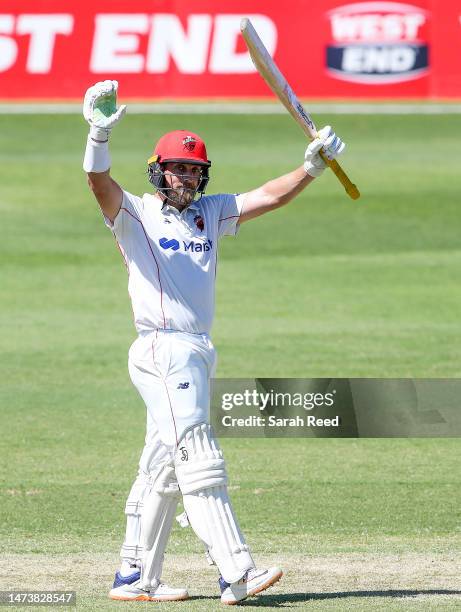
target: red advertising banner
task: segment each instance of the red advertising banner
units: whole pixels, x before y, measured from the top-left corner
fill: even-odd
[[[2,0],[0,7],[0,99],[80,99],[88,86],[106,78],[118,78],[123,99],[259,98],[272,96],[251,62],[239,29],[241,17],[248,16],[298,96],[310,98],[461,98],[461,1],[412,0],[408,2],[349,2],[333,0],[290,0],[289,9],[277,0],[196,0],[190,3],[183,0],[101,0],[64,3],[58,0]]]

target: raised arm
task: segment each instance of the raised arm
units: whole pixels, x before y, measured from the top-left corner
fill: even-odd
[[[288,203],[294,198],[317,177],[322,174],[326,166],[319,154],[320,148],[329,159],[335,159],[343,152],[345,145],[340,138],[335,135],[330,126],[327,126],[318,132],[318,137],[310,143],[306,150],[304,165],[289,173],[269,181],[260,187],[245,194],[244,201],[239,224],[276,209]]]
[[[118,85],[117,81],[106,80],[98,83],[87,90],[84,101],[83,113],[90,126],[83,165],[83,169],[87,172],[89,186],[94,194],[104,215],[113,221],[120,210],[123,195],[121,187],[110,177],[110,168],[111,162],[108,144],[111,128],[118,123],[125,113],[127,106],[121,106],[117,111],[116,98]]]

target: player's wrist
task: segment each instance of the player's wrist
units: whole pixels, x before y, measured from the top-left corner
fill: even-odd
[[[318,178],[324,172],[325,168],[325,166],[321,167],[319,167],[315,165],[310,161],[306,161],[303,166],[304,170],[306,174],[313,178]]]

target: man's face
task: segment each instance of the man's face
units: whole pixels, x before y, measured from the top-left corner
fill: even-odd
[[[202,169],[200,165],[178,162],[167,162],[165,165],[164,175],[167,189],[169,188],[167,192],[169,204],[175,207],[179,210],[186,208],[192,201],[194,197],[201,178]]]

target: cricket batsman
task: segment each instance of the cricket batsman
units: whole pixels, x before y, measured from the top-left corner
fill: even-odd
[[[182,498],[187,520],[206,548],[207,556],[219,569],[222,604],[234,604],[266,589],[282,577],[279,567],[257,568],[236,518],[228,495],[226,467],[223,455],[209,423],[210,381],[215,369],[216,355],[209,335],[213,319],[218,240],[224,236],[235,236],[243,223],[287,204],[325,170],[325,163],[319,155],[320,148],[330,160],[342,153],[345,145],[327,125],[307,147],[303,164],[288,174],[278,177],[247,193],[206,195],[211,164],[203,140],[195,133],[185,130],[174,131],[161,136],[147,164],[148,178],[155,192],[138,197],[124,190],[110,175],[109,138],[112,130],[125,114],[126,106],[117,107],[117,81],[106,80],[89,88],[85,95],[83,113],[90,126],[83,165],[90,187],[115,238],[126,265],[135,326],[138,334],[129,351],[128,372],[147,408],[147,431],[138,471],[126,503],[126,535],[121,551],[122,562],[109,597],[115,600],[142,601],[171,601],[187,599],[189,595],[185,588],[173,588],[161,582],[163,558],[178,502]]]

